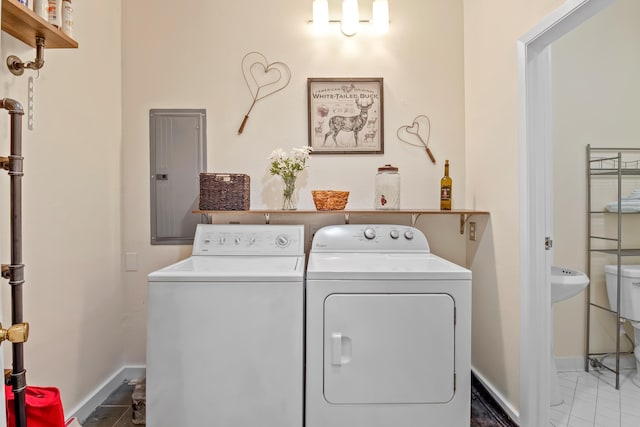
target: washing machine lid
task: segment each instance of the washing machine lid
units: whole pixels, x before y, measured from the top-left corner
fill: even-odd
[[[359,253],[311,253],[307,269],[307,279],[332,279],[355,280],[361,279],[378,280],[398,279],[405,280],[427,279],[432,280],[460,280],[471,279],[471,271],[465,268],[432,254]]]
[[[249,282],[302,281],[304,273],[304,256],[193,256],[184,260],[156,271],[148,275],[149,282],[185,281],[210,282]]]

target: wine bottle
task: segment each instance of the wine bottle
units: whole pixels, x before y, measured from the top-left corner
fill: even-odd
[[[445,160],[444,175],[441,180],[440,203],[440,210],[451,210],[452,204],[452,180],[449,174],[449,160]]]

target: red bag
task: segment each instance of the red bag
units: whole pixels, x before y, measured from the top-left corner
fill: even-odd
[[[65,427],[63,408],[61,401],[59,389],[52,387],[43,387],[27,386],[25,392],[26,416],[28,427]],[[7,427],[15,427],[14,400],[14,396],[11,386],[5,386],[7,421]]]

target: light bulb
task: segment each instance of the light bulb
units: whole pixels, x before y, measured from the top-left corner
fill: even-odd
[[[329,25],[329,21],[328,0],[313,0],[313,24],[317,32],[324,33],[328,31]]]
[[[342,24],[341,28],[343,33],[348,36],[352,36],[358,32],[359,28],[359,9],[357,0],[343,0],[342,7]]]
[[[373,0],[373,8],[372,21],[375,31],[383,33],[389,31],[389,9],[388,0]]]

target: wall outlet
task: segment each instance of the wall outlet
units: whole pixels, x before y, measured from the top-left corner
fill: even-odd
[[[476,222],[469,221],[469,240],[474,241],[476,241]]]

